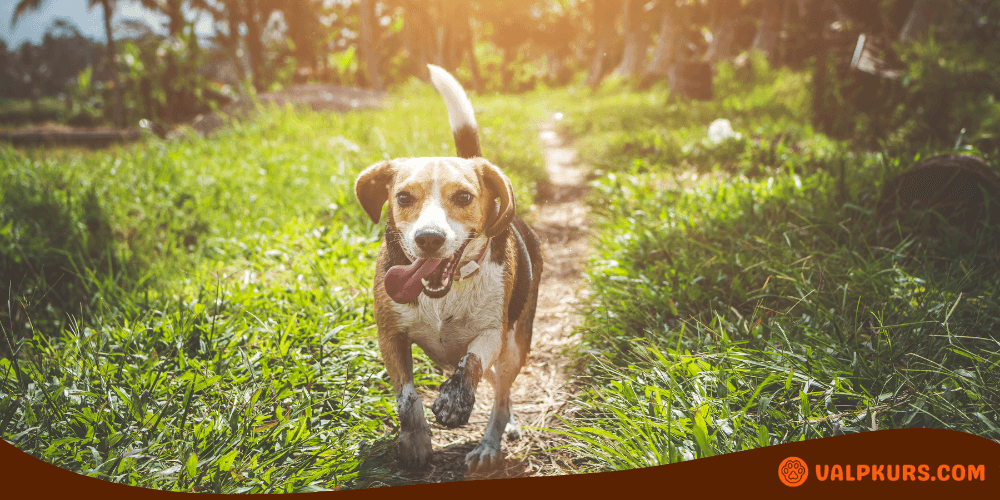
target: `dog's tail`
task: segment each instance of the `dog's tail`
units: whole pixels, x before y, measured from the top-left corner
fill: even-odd
[[[456,144],[457,156],[464,158],[482,157],[482,153],[479,140],[477,123],[474,114],[473,107],[463,88],[455,78],[444,69],[435,65],[428,64],[431,80],[445,102],[448,112],[450,122]]]

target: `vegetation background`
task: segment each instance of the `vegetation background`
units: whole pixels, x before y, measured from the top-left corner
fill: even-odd
[[[425,63],[442,64],[472,91],[487,153],[513,177],[520,206],[531,207],[547,181],[536,127],[557,111],[559,132],[572,141],[590,174],[594,250],[585,272],[590,293],[577,334],[574,411],[555,429],[571,458],[562,473],[641,467],[844,433],[916,426],[950,428],[1000,440],[1000,366],[996,195],[984,182],[980,216],[963,226],[940,207],[879,208],[886,185],[921,160],[942,152],[976,155],[996,174],[1000,1],[925,0],[387,1],[151,0],[141,2],[166,18],[165,27],[106,24],[109,44],[88,40],[66,20],[55,23],[40,45],[0,46],[0,116],[11,138],[24,126],[44,128],[147,125],[141,142],[105,150],[0,146],[0,435],[27,453],[81,474],[150,488],[231,493],[312,491],[407,483],[393,463],[396,414],[375,342],[369,281],[380,234],[355,203],[351,181],[360,169],[383,158],[451,153],[453,145],[439,99],[425,83]],[[258,104],[265,92],[294,93],[309,84],[386,91],[381,108],[336,114]],[[196,116],[254,101],[255,114],[204,136],[183,125]],[[417,384],[434,387],[445,376],[418,355]],[[217,32],[209,39],[195,34],[190,15],[201,12],[212,19]],[[20,0],[12,22],[32,14],[43,2]],[[714,138],[706,132],[722,117],[735,132]],[[852,64],[862,33],[869,42],[862,64]],[[93,0],[107,15],[125,0]]]

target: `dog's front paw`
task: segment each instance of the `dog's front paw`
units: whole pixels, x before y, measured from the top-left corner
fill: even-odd
[[[496,468],[501,464],[501,454],[499,442],[495,445],[489,444],[484,441],[478,444],[475,449],[466,455],[465,461],[470,472],[489,470]]]
[[[475,387],[467,381],[460,371],[456,371],[456,373],[441,385],[439,395],[432,406],[432,410],[438,423],[447,427],[456,427],[467,423],[472,412],[475,401]]]
[[[454,374],[440,386],[440,394],[433,404],[432,409],[438,423],[448,427],[456,427],[467,423],[475,402],[475,394],[476,386],[482,374],[481,363],[475,354],[467,353],[459,363]]]
[[[397,444],[397,459],[401,467],[412,470],[425,468],[428,465],[432,447],[431,442],[431,437],[428,428],[424,428],[413,431],[403,432],[400,433]]]

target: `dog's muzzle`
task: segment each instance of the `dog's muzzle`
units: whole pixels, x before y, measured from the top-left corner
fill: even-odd
[[[468,238],[454,254],[451,258],[445,259],[428,258],[418,259],[407,265],[398,265],[390,268],[385,277],[385,289],[390,298],[395,302],[402,304],[410,303],[416,300],[421,293],[431,298],[442,298],[449,292],[454,281],[469,277],[476,271],[489,250],[490,239],[488,239],[480,256],[463,267],[459,276],[455,277],[455,268],[460,261],[466,248],[473,238]]]

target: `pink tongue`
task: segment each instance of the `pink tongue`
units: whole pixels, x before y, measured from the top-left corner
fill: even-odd
[[[409,265],[398,265],[390,268],[385,277],[385,288],[388,295],[397,303],[405,304],[415,301],[423,289],[422,279],[431,274],[444,259],[418,259]]]

